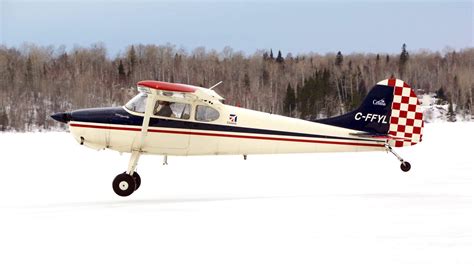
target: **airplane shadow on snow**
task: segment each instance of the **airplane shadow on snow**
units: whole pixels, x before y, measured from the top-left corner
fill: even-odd
[[[54,203],[38,205],[23,206],[24,209],[34,210],[38,211],[45,210],[55,211],[66,210],[74,210],[86,208],[124,208],[133,207],[156,206],[168,204],[193,203],[206,203],[230,201],[253,200],[260,200],[277,199],[293,197],[294,196],[256,196],[252,197],[219,197],[211,198],[213,197],[179,198],[172,198],[150,199],[141,199],[135,200],[129,199],[121,201],[113,200],[108,201],[86,202],[74,202]]]
[[[203,204],[207,203],[241,201],[252,201],[273,200],[284,199],[307,198],[345,198],[349,200],[356,198],[363,199],[368,199],[375,198],[380,200],[389,199],[397,199],[400,201],[417,199],[422,202],[443,199],[455,200],[464,202],[466,198],[459,195],[440,194],[436,195],[413,193],[369,193],[369,194],[319,195],[298,195],[264,196],[220,197],[170,198],[146,199],[138,199],[112,200],[92,202],[70,202],[23,206],[23,210],[27,211],[42,212],[55,212],[74,211],[90,209],[112,209],[119,208],[165,206],[174,204],[189,203]]]

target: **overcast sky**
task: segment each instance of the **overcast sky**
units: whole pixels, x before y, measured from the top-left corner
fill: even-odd
[[[295,54],[313,51],[321,53],[342,51],[344,53],[356,52],[389,53],[398,53],[402,44],[406,42],[410,51],[422,49],[441,50],[448,46],[456,49],[473,47],[473,30],[474,18],[472,1],[457,2],[449,1],[420,1],[413,3],[405,1],[394,2],[364,1],[308,2],[230,1],[211,2],[191,1],[133,1],[129,0],[113,1],[22,1],[0,0],[0,30],[1,44],[9,46],[19,46],[23,43],[30,42],[42,45],[65,45],[69,49],[75,45],[88,46],[93,43],[103,42],[111,55],[123,52],[128,45],[140,43],[145,44],[160,44],[171,43],[190,51],[199,46],[220,51],[225,45],[249,54],[259,49],[281,50],[285,54],[289,52]]]

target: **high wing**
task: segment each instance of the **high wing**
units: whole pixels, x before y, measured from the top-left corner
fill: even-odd
[[[214,90],[201,87],[184,84],[163,82],[150,80],[145,80],[137,83],[137,87],[143,91],[149,91],[149,93],[154,92],[155,95],[170,96],[173,94],[181,94],[186,97],[192,98],[196,100],[200,100],[206,103],[210,102],[213,103],[220,102],[225,99],[217,94]]]

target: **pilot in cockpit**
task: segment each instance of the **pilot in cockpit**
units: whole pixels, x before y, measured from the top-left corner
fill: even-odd
[[[157,106],[155,109],[155,115],[159,116],[170,117],[172,116],[173,112],[170,106],[170,102],[166,101],[159,101]]]

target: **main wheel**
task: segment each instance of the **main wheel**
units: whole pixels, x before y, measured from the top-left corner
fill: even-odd
[[[133,177],[125,173],[123,173],[116,176],[116,177],[113,181],[113,189],[116,194],[120,196],[125,197],[131,195],[136,189],[136,185],[135,181]]]
[[[410,163],[405,161],[406,162],[403,162],[400,166],[400,167],[402,171],[407,172],[411,169],[411,167]]]
[[[137,189],[140,187],[141,183],[141,179],[138,173],[136,172],[134,172],[132,176],[133,176],[135,183],[135,190],[139,190]]]

